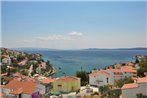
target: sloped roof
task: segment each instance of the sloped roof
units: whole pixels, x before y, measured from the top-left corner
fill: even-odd
[[[137,88],[138,86],[138,84],[134,83],[130,83],[128,84],[124,84],[122,88],[123,89],[128,89]]]
[[[54,82],[55,80],[51,78],[46,78],[41,81],[43,84],[48,84]]]
[[[10,89],[15,89],[22,88],[23,90],[22,94],[23,93],[30,94],[34,92],[36,88],[36,83],[31,81],[25,81],[27,80],[23,81],[13,80],[11,81],[4,87]]]
[[[1,91],[0,93],[0,97],[3,97],[4,95]]]
[[[95,77],[96,76],[100,74],[104,74],[102,75],[109,77],[111,75],[109,73],[104,70],[98,70],[100,71],[95,71],[90,74],[91,75]]]
[[[60,78],[55,81],[62,81],[66,82],[78,80],[78,78],[73,76],[64,76]]]
[[[10,92],[12,94],[17,95],[22,93],[23,92],[23,88],[18,88]]]
[[[147,83],[147,77],[142,77],[144,78],[139,78],[137,79],[137,83]]]
[[[137,70],[131,66],[125,66],[121,67],[122,72],[137,72]]]

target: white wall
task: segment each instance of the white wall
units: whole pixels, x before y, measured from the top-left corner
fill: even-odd
[[[91,75],[89,77],[89,84],[92,85],[99,86],[103,86],[108,84],[110,80],[108,77],[108,83],[107,82],[107,77],[105,75],[101,74],[100,74],[95,77]],[[96,81],[98,80],[103,81],[98,83]]]
[[[9,95],[10,91],[10,89],[4,88],[1,90],[7,95]]]
[[[133,73],[127,72],[123,72],[123,76],[125,77],[129,77],[133,76]]]
[[[22,93],[21,98],[31,98],[31,95],[27,94],[23,94]]]
[[[44,87],[46,86],[42,84],[38,84],[37,86],[37,90],[41,93],[39,94],[45,94],[46,87]]]
[[[139,88],[139,93],[142,93],[143,95],[147,95],[147,83],[139,83],[139,86],[138,90]]]
[[[132,88],[134,89],[126,89],[122,90],[122,98],[136,98],[136,94],[138,93],[138,89],[136,88]]]

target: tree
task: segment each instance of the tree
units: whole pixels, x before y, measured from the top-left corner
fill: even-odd
[[[46,65],[49,66],[50,65],[50,61],[48,60],[47,59]]]
[[[127,78],[120,80],[115,81],[115,86],[120,88],[125,84],[129,83],[133,83],[134,82],[130,76],[129,78]]]
[[[85,71],[84,71],[80,70],[82,71],[77,71],[76,74],[77,77],[81,78],[81,85],[83,86],[88,84],[89,78],[89,73]]]
[[[135,60],[135,63],[139,63],[139,59],[137,57]]]
[[[137,75],[140,77],[145,77],[145,72],[147,72],[147,59],[144,59],[139,62],[139,67],[140,67],[137,71]]]
[[[1,67],[1,73],[6,73],[7,71],[7,66],[3,65]]]
[[[119,98],[121,94],[121,89],[114,89],[116,90],[112,90],[108,92],[108,97],[111,98]]]

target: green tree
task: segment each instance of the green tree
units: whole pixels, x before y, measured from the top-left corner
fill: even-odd
[[[139,67],[140,67],[137,71],[137,75],[140,77],[145,77],[145,74],[143,73],[147,72],[147,59],[144,59],[139,62]]]
[[[49,66],[50,65],[50,61],[48,60],[47,59],[46,65]]]
[[[3,65],[1,67],[0,66],[1,70],[0,69],[1,73],[6,73],[7,71],[7,66]]]
[[[134,82],[130,76],[129,78],[127,78],[120,80],[115,81],[115,86],[120,88],[125,84],[129,83],[133,83]]]
[[[82,71],[77,71],[76,74],[76,76],[80,78],[81,80],[81,85],[83,86],[88,84],[89,78],[89,73],[85,71],[80,70]]]

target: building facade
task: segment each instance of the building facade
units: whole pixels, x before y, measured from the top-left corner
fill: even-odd
[[[53,83],[53,91],[58,92],[56,91],[66,93],[70,92],[77,91],[80,89],[80,78],[75,77],[71,76],[64,76],[62,77],[58,78],[60,79],[56,79]]]
[[[146,97],[142,97],[145,98],[147,97],[147,84],[147,77],[143,77],[145,78],[137,78],[137,80],[133,83],[128,84],[124,84],[122,88],[122,98],[137,98],[137,94],[142,94],[140,95],[146,96]]]

